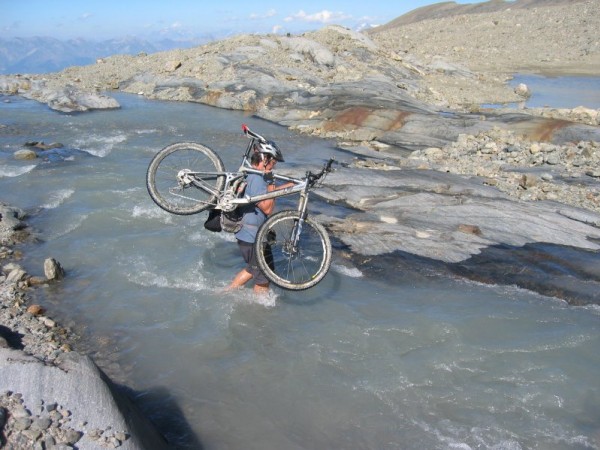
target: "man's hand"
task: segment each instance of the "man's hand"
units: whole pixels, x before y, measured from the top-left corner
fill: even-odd
[[[263,173],[263,177],[264,181],[268,183],[266,184],[273,184],[274,182],[274,175],[272,171],[271,171]]]

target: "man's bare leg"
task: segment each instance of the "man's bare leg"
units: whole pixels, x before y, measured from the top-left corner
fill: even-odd
[[[254,285],[254,293],[260,295],[265,295],[269,293],[269,283],[262,284],[258,284],[258,283]]]
[[[250,274],[247,270],[243,269],[234,277],[234,278],[231,283],[228,287],[227,290],[231,290],[239,288],[246,284],[251,278],[252,280],[252,274]]]

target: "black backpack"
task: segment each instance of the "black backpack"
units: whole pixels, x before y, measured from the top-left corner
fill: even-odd
[[[213,209],[209,211],[208,217],[203,226],[208,230],[214,232],[219,232],[223,231],[233,233],[237,233],[241,228],[243,215],[237,207],[235,210],[228,212],[224,212],[219,209]]]
[[[241,228],[243,215],[240,206],[232,211],[226,212],[219,209],[213,209],[209,211],[209,215],[203,226],[208,230],[214,232],[219,232],[223,231],[233,233],[237,233]],[[246,183],[245,179],[241,178],[232,184],[232,189],[237,198],[241,197],[245,194]]]

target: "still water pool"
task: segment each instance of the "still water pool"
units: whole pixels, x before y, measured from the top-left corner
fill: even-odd
[[[571,109],[580,106],[593,109],[600,109],[600,77],[569,76],[551,77],[536,75],[517,74],[510,82],[511,86],[515,87],[521,83],[527,84],[532,94],[530,98],[525,102],[526,106],[532,108],[538,107],[567,108]]]

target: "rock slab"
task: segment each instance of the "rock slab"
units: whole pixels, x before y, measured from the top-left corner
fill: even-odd
[[[112,430],[114,435],[124,438],[118,444],[119,448],[135,450],[159,450],[169,448],[166,442],[136,408],[127,397],[120,393],[91,359],[73,352],[66,354],[59,366],[47,365],[38,359],[19,350],[0,347],[0,392],[11,392],[21,394],[25,410],[41,412],[33,420],[24,415],[20,419],[16,416],[13,430],[21,428],[23,432],[30,431],[26,436],[38,438],[42,435],[36,432],[36,428],[49,429],[51,407],[47,405],[61,405],[72,419],[69,425],[69,431],[64,433],[65,445],[74,445],[81,450],[96,450],[108,448],[99,441],[100,434],[99,430]]]

